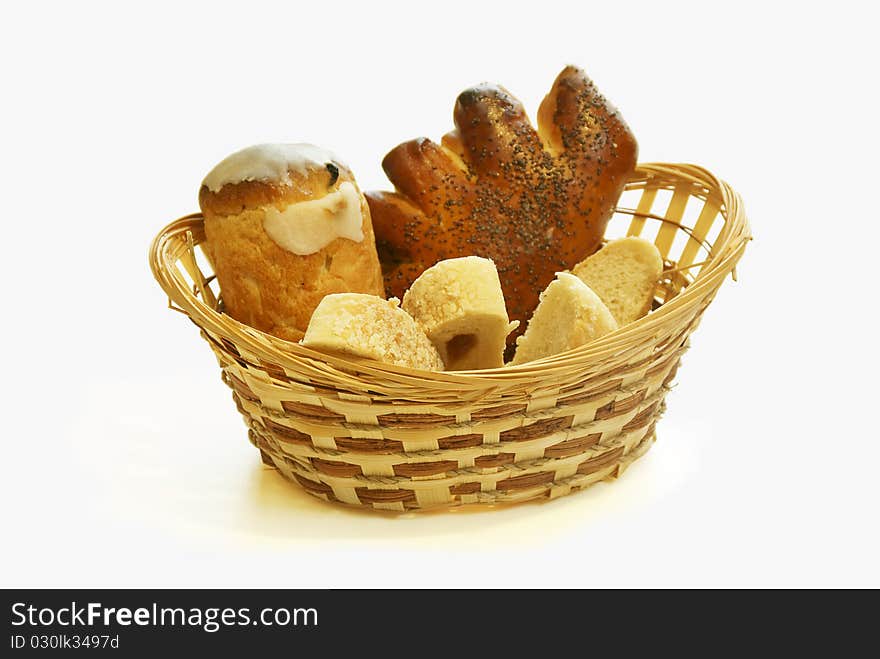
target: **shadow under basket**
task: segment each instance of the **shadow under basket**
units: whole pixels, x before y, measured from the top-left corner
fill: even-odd
[[[154,239],[149,256],[153,273],[168,296],[170,307],[189,316],[218,358],[224,379],[247,426],[249,439],[260,450],[263,460],[313,495],[331,502],[395,511],[478,503],[503,503],[557,497],[619,475],[654,443],[656,423],[664,410],[664,398],[694,329],[727,275],[732,273],[751,236],[740,195],[705,169],[688,164],[641,164],[628,184],[606,233],[607,239],[628,235],[652,239],[665,260],[665,271],[656,291],[654,309],[645,317],[578,349],[519,366],[468,372],[427,372],[321,353],[250,328],[223,314],[219,289],[201,248],[205,238],[202,215],[189,215],[170,224]]]

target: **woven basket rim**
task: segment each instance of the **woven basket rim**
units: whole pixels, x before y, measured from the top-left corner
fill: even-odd
[[[707,288],[717,288],[728,274],[735,276],[735,267],[752,235],[740,195],[728,184],[701,166],[683,163],[643,163],[638,165],[627,187],[651,183],[660,190],[685,181],[703,189],[706,195],[717,195],[720,211],[725,217],[724,228],[711,246],[710,255],[695,279],[678,294],[648,315],[586,345],[539,360],[518,365],[471,371],[426,371],[348,356],[326,354],[257,330],[213,309],[172,274],[184,252],[183,245],[193,245],[193,231],[200,231],[203,219],[199,212],[187,215],[170,223],[154,238],[149,251],[149,263],[154,276],[169,298],[169,307],[184,313],[200,327],[231,341],[260,360],[294,368],[305,363],[312,369],[324,371],[326,375],[351,379],[353,372],[394,380],[400,385],[456,386],[484,391],[493,381],[506,386],[517,383],[534,383],[535,379],[587,364],[640,347],[645,339],[652,336],[660,325],[674,315],[686,314],[700,301]],[[248,354],[242,354],[242,359],[248,361]]]

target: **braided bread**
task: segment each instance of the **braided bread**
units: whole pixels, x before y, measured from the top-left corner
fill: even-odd
[[[582,71],[569,66],[560,73],[538,110],[538,129],[533,128],[520,102],[500,86],[485,84],[463,91],[453,109],[456,130],[444,136],[440,145],[424,137],[401,144],[386,155],[382,165],[396,192],[367,192],[387,293],[400,297],[420,273],[441,259],[472,255],[493,259],[497,266],[511,320],[519,320],[521,332],[541,293],[559,271],[569,269],[598,248],[614,207],[637,161],[637,143],[628,126]],[[509,346],[518,333],[508,336]]]

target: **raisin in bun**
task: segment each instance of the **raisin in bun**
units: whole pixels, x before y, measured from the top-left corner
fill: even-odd
[[[404,143],[387,154],[382,165],[396,192],[367,192],[389,295],[400,296],[424,269],[442,259],[471,255],[491,258],[497,265],[510,317],[522,324],[538,303],[538,295],[554,278],[556,271],[567,270],[598,249],[614,207],[637,162],[637,142],[627,125],[581,70],[569,66],[560,73],[538,111],[538,130],[531,124],[520,102],[500,86],[485,84],[464,91],[458,98],[454,110],[455,131],[444,136],[440,146],[425,137]]]
[[[306,144],[267,144],[250,147],[227,157],[207,175],[200,190],[199,201],[205,220],[207,250],[220,284],[225,311],[240,322],[293,342],[302,338],[314,309],[326,294],[354,292],[384,296],[381,272],[376,252],[369,209],[349,168],[328,152]]]

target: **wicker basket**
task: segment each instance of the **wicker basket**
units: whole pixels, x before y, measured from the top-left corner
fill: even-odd
[[[636,235],[652,238],[666,261],[664,277],[656,292],[654,310],[647,316],[581,348],[523,365],[483,371],[434,373],[323,354],[249,328],[222,313],[220,295],[199,245],[205,239],[201,215],[190,215],[168,225],[153,242],[150,255],[152,271],[169,298],[169,306],[191,317],[218,358],[223,377],[264,461],[314,495],[328,501],[395,511],[475,503],[498,503],[557,497],[619,475],[652,445],[666,393],[693,330],[727,275],[732,273],[751,236],[739,195],[703,168],[690,165],[646,164],[638,166],[610,223],[607,236]]]

